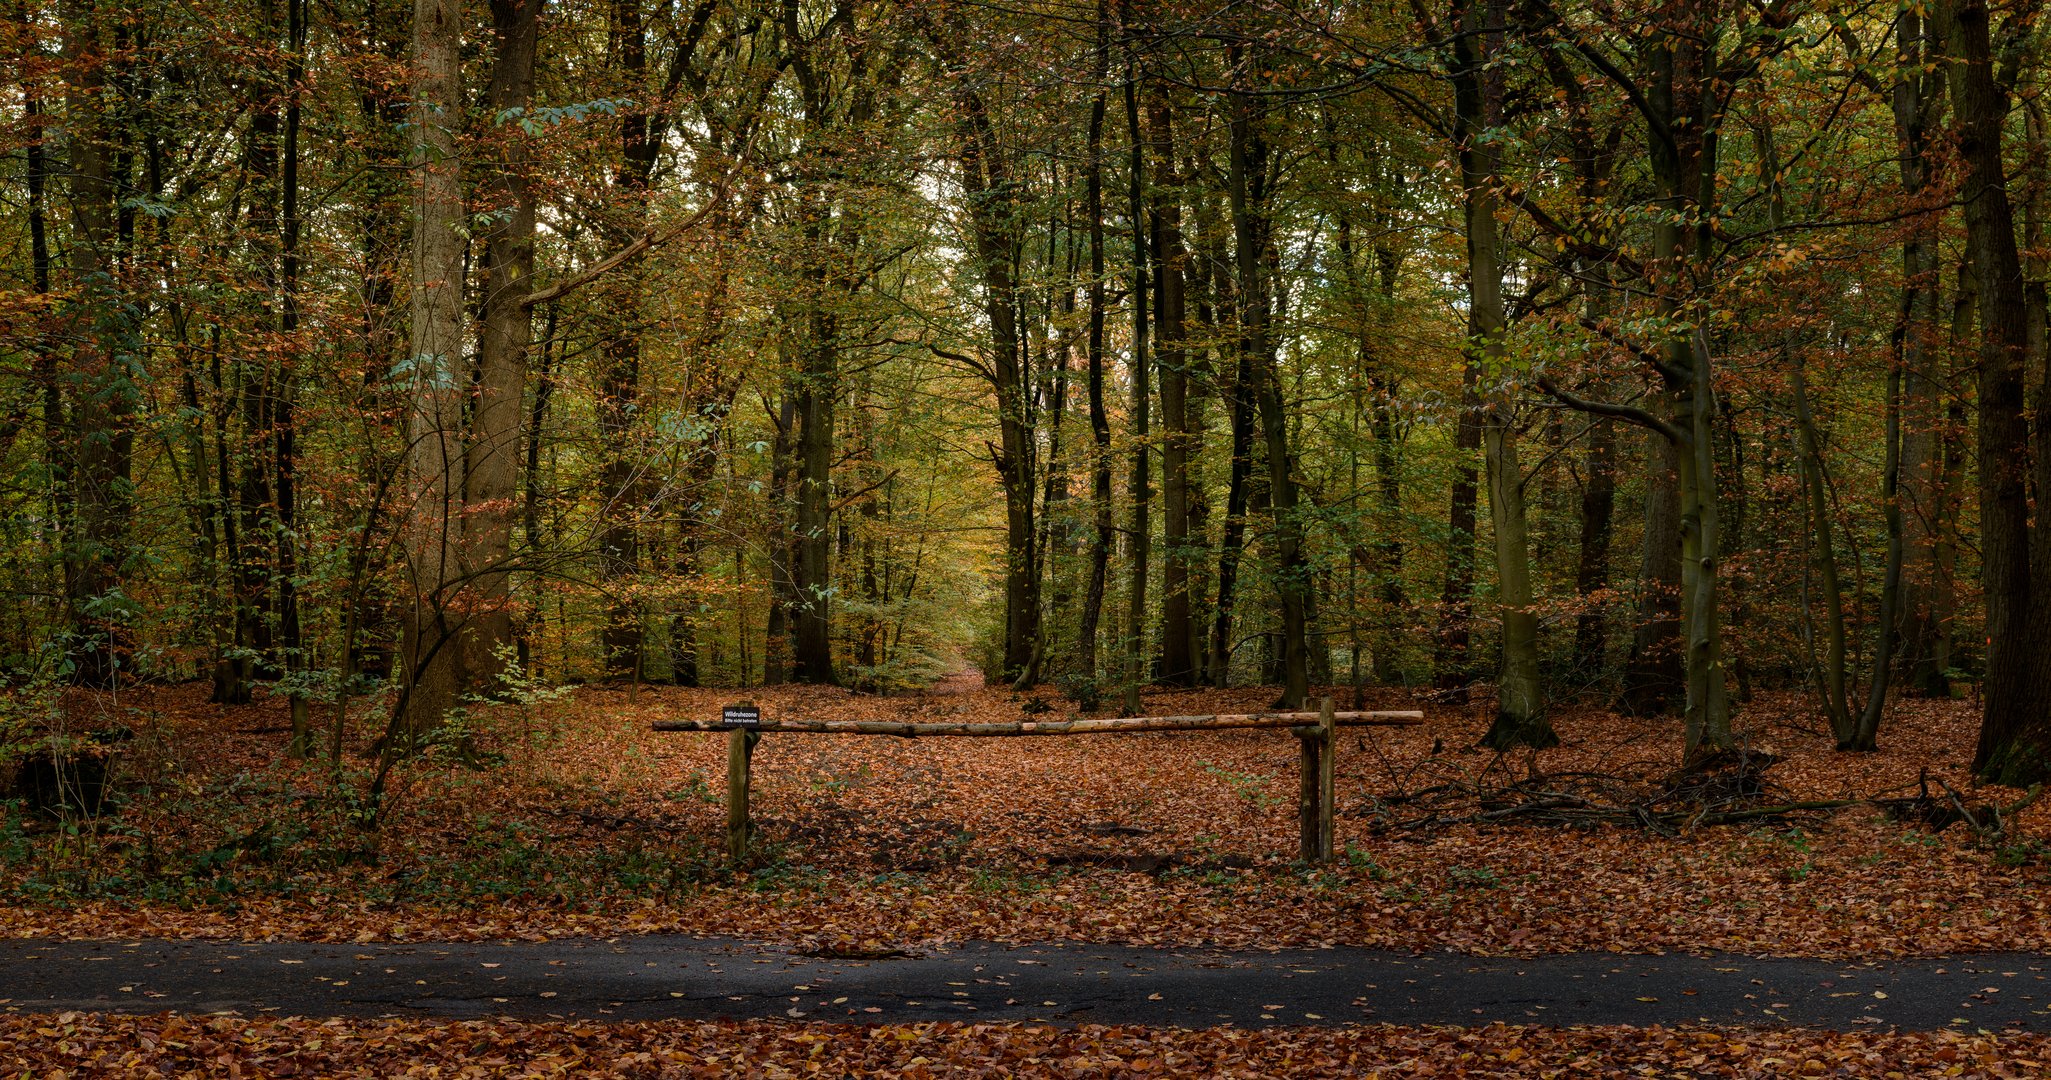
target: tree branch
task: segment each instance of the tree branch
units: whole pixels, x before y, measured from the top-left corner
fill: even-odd
[[[1505,184],[1500,186],[1500,195],[1506,201],[1522,210],[1541,231],[1561,240],[1568,251],[1585,259],[1611,264],[1634,276],[1646,277],[1643,266],[1618,249],[1587,241],[1541,206],[1521,188],[1514,185]]]
[[[1691,377],[1691,373],[1675,366],[1659,356],[1656,352],[1629,341],[1594,319],[1582,314],[1576,318],[1577,324],[1616,346],[1630,352],[1641,361],[1656,369],[1660,374],[1673,383],[1686,383]]]
[[[727,195],[729,184],[721,184],[707,204],[686,220],[663,232],[646,233],[612,253],[587,266],[580,272],[537,291],[527,294],[520,302],[523,307],[530,308],[552,301],[588,284],[646,251],[670,241],[699,225],[722,205]]]
[[[1685,445],[1688,439],[1678,427],[1646,410],[1632,406],[1585,399],[1560,388],[1548,377],[1540,376],[1537,382],[1540,389],[1570,408],[1583,412],[1620,419],[1654,431],[1678,445]]]
[[[899,470],[893,469],[889,474],[846,496],[837,501],[828,511],[829,515],[838,513],[859,500],[864,496],[888,484],[899,476]]]

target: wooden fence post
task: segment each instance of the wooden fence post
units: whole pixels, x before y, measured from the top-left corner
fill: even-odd
[[[1335,769],[1337,742],[1334,703],[1329,696],[1320,701],[1319,735],[1320,749],[1319,769],[1318,862],[1330,862],[1335,854],[1335,818],[1336,814]]]
[[[760,733],[736,727],[728,730],[727,759],[727,812],[726,845],[729,860],[738,863],[745,858],[751,829],[750,816],[750,768],[753,749]]]
[[[1300,740],[1299,835],[1300,859],[1307,863],[1327,863],[1333,855],[1334,831],[1334,761],[1336,745],[1336,726],[1332,699],[1321,698],[1318,723],[1291,729]]]

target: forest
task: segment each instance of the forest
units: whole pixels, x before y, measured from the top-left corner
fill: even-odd
[[[2051,19],[2034,0],[358,0],[10,0],[0,24],[0,700],[0,936],[386,940],[673,932],[810,942],[841,958],[942,939],[1642,952],[1682,945],[1813,958],[2043,948],[2051,818],[2028,812],[2051,773],[2051,479]],[[1117,717],[1315,710],[1420,709],[1422,727],[1341,736],[1333,868],[1286,863],[1293,765],[1253,731],[1001,742],[768,735],[754,861],[718,857],[720,738],[652,731],[744,700],[790,720]],[[1252,1075],[1341,1075],[1393,1043],[1167,1044],[1106,1029],[1107,1063]],[[1578,1037],[1510,1027],[1486,1076],[1602,1052]],[[1967,1062],[1998,1071],[2014,1050],[1910,1034],[1857,1060]],[[355,1030],[372,1076],[395,1060],[392,1029]],[[807,912],[754,921],[721,905],[767,894]],[[305,1035],[234,1028],[248,1055]],[[989,1063],[1027,1052],[977,1027]],[[1615,875],[1621,891],[1578,899],[1573,882]],[[1739,1045],[1729,1075],[1775,1075]]]
[[[2026,643],[2051,604],[2032,503],[2047,453],[2043,223],[2046,168],[2028,21],[1847,6],[1466,7],[1426,14],[1349,7],[660,4],[347,5],[272,4],[21,11],[11,27],[6,569],[11,674],[91,686],[211,677],[213,701],[242,703],[259,687],[313,702],[392,687],[395,747],[502,678],[750,686],[794,681],[890,691],[970,668],[1019,689],[1050,683],[1087,708],[1136,705],[1139,686],[1271,684],[1300,706],[1313,682],[1495,695],[1491,746],[1548,745],[1552,701],[1597,694],[1633,714],[1683,716],[1690,752],[1732,746],[1731,717],[1756,687],[1808,687],[1844,749],[1871,749],[1895,695],[1977,693],[1985,706],[1975,767],[1989,779],[2040,780],[2051,729],[2051,672]]]

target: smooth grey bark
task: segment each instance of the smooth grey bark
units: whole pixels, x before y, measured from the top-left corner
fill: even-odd
[[[465,580],[462,499],[463,439],[462,412],[468,377],[464,353],[464,211],[462,161],[456,140],[462,117],[460,45],[464,20],[458,0],[415,0],[411,55],[414,78],[409,123],[413,191],[411,319],[406,372],[407,513],[403,513],[406,587],[401,664],[404,675],[394,721],[405,737],[414,738],[437,726],[469,683],[463,650],[450,644],[462,621],[453,596]]]

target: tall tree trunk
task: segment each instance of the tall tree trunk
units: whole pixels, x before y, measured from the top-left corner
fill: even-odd
[[[1813,563],[1817,575],[1825,637],[1823,656],[1815,661],[1826,716],[1840,749],[1850,749],[1856,732],[1848,701],[1846,625],[1844,599],[1836,553],[1830,501],[1827,494],[1821,441],[1808,392],[1804,359],[1797,353],[1789,358],[1793,365],[1791,382],[1796,413],[1801,481]],[[1813,625],[1814,612],[1805,610],[1805,621]]]
[[[460,44],[464,24],[457,0],[415,0],[412,54],[414,85],[410,122],[413,187],[413,258],[406,436],[410,506],[405,509],[405,616],[402,656],[404,676],[395,719],[409,741],[437,725],[470,681],[462,650],[451,641],[462,619],[454,595],[463,583],[463,397],[469,381],[464,361],[464,204],[457,134],[462,115]]]
[[[1069,515],[1062,509],[1070,499],[1068,469],[1064,443],[1075,347],[1074,318],[1077,310],[1076,291],[1081,249],[1076,242],[1072,204],[1064,199],[1049,221],[1044,264],[1051,276],[1059,266],[1059,286],[1048,288],[1041,315],[1044,333],[1050,337],[1036,385],[1047,421],[1045,466],[1040,476],[1041,491],[1035,543],[1034,580],[1056,582],[1051,604],[1038,622],[1030,665],[1016,686],[1030,686],[1041,678],[1055,644],[1051,639],[1060,625],[1069,594],[1059,583],[1060,568],[1056,563],[1056,527]]]
[[[2031,427],[2026,389],[2030,340],[2021,266],[2003,163],[2002,132],[2010,97],[1995,79],[1988,8],[1984,0],[1961,0],[1950,10],[1950,53],[1959,60],[1950,70],[1960,155],[1967,169],[1962,192],[1969,250],[1978,281],[1980,352],[1977,368],[1981,563],[1988,649],[1982,722],[1973,763],[1974,772],[1987,781],[2021,786],[2051,777],[2051,651],[2042,647],[2051,632],[2051,603],[2036,594],[2035,581],[2051,570],[2051,529],[2031,529],[2029,489],[2051,490],[2040,472],[2051,467],[2051,447],[2036,445],[2051,437],[2051,423]]]
[[[1194,686],[1199,674],[1191,585],[1198,547],[1191,537],[1193,426],[1191,422],[1189,369],[1191,353],[1186,344],[1186,256],[1182,234],[1172,110],[1164,89],[1156,80],[1149,114],[1149,133],[1154,169],[1150,216],[1160,400],[1163,426],[1162,457],[1163,564],[1160,681],[1173,685]]]
[[[1678,427],[1681,564],[1682,668],[1685,678],[1684,744],[1690,761],[1732,745],[1720,609],[1721,531],[1716,453],[1717,438],[1713,359],[1706,330],[1697,324],[1690,333],[1669,335],[1667,371]],[[1696,265],[1713,257],[1710,222],[1717,208],[1721,91],[1714,76],[1717,60],[1713,38],[1701,35],[1701,14],[1690,10],[1688,23],[1655,39],[1654,108],[1663,111],[1664,136],[1656,132],[1653,171],[1662,198],[1675,212],[1655,230],[1655,251],[1670,276],[1659,292],[1662,313],[1676,318]]]
[[[1685,629],[1687,690],[1683,737],[1690,757],[1733,746],[1724,654],[1719,587],[1721,568],[1721,532],[1714,450],[1716,439],[1712,360],[1705,335],[1698,327],[1689,340],[1691,381],[1683,403],[1688,424],[1680,487],[1682,498],[1683,613]]]
[[[803,365],[795,391],[796,437],[795,443],[796,491],[794,557],[791,569],[793,607],[791,617],[791,677],[794,681],[824,684],[837,683],[832,653],[830,609],[831,583],[831,490],[838,393],[838,316],[819,307],[820,298],[809,314],[809,337],[802,352]]]
[[[1461,163],[1468,274],[1468,369],[1502,370],[1506,361],[1508,328],[1502,291],[1502,266],[1494,190],[1498,164],[1491,133],[1500,123],[1503,89],[1500,72],[1489,67],[1493,54],[1500,51],[1504,14],[1499,0],[1474,8],[1455,0],[1448,22],[1462,30],[1455,41],[1456,140]],[[1524,478],[1519,452],[1514,402],[1505,390],[1492,388],[1481,408],[1501,627],[1501,664],[1497,678],[1497,714],[1482,742],[1500,751],[1520,746],[1547,748],[1559,742],[1546,716],[1538,668],[1537,618],[1532,588]]]
[[[991,452],[1006,500],[1005,615],[1000,679],[1029,686],[1034,649],[1039,637],[1040,595],[1035,526],[1037,461],[1036,418],[1021,341],[1019,294],[1014,272],[1023,225],[1009,165],[984,101],[963,72],[956,71],[957,149],[982,287],[984,314],[990,333],[991,359],[987,368],[999,413],[1000,441]],[[965,48],[966,31],[956,32],[957,48]]]
[[[1849,749],[1874,750],[1900,645],[1907,558],[1907,542],[1902,505],[1904,387],[1927,365],[1928,345],[1936,323],[1936,251],[1933,219],[1913,230],[1903,243],[1903,287],[1885,393],[1885,423],[1881,490],[1887,542],[1878,625],[1878,641],[1866,698]],[[1922,71],[1923,56],[1942,53],[1925,42],[1922,12],[1910,10],[1897,19],[1897,44],[1905,62],[1892,94],[1904,195],[1910,200],[1921,200],[1929,179],[1928,139],[1942,98],[1934,91],[1944,85],[1940,76]]]
[[[472,679],[487,686],[507,664],[500,654],[511,647],[514,606],[511,586],[512,542],[517,511],[521,423],[532,331],[532,312],[525,298],[532,288],[536,211],[521,125],[502,125],[490,169],[479,189],[495,224],[484,234],[478,286],[481,311],[475,400],[465,454],[466,562],[476,578],[464,640],[465,664]],[[485,102],[494,115],[522,114],[532,106],[541,0],[491,0],[496,52]]]
[[[791,678],[804,683],[837,684],[832,637],[833,469],[837,447],[836,428],[845,304],[862,289],[865,275],[854,268],[862,236],[861,209],[843,189],[837,158],[847,139],[867,138],[866,126],[874,116],[876,80],[896,77],[896,69],[886,62],[872,72],[866,39],[854,34],[852,23],[836,18],[811,37],[800,28],[797,3],[781,8],[782,32],[793,50],[786,58],[797,85],[804,144],[795,198],[804,255],[799,271],[804,294],[795,314],[802,329],[792,386],[795,505],[790,578]],[[833,41],[845,47],[838,58],[827,51]]]
[[[612,595],[601,640],[605,672],[610,678],[644,678],[644,617],[636,586],[642,571],[641,533],[645,498],[642,477],[646,459],[635,441],[636,420],[643,414],[640,399],[642,344],[640,259],[618,268],[603,286],[596,410],[601,443],[600,486],[599,573]],[[646,107],[630,107],[621,113],[618,126],[618,161],[613,170],[611,188],[616,204],[602,233],[612,247],[624,246],[646,227],[648,187],[659,149],[656,127]],[[647,64],[647,43],[641,0],[612,0],[610,13],[614,63],[630,86],[641,87]]]
[[[1132,291],[1131,420],[1134,439],[1128,483],[1130,518],[1127,534],[1128,566],[1127,603],[1124,644],[1123,710],[1126,715],[1137,715],[1141,709],[1141,687],[1147,677],[1144,664],[1151,539],[1150,510],[1151,491],[1149,453],[1149,268],[1143,194],[1145,172],[1144,152],[1137,97],[1137,72],[1128,60],[1124,92],[1130,151],[1128,175],[1128,214],[1132,237]]]
[[[383,492],[407,493],[409,401],[415,374],[400,335],[399,281],[408,271],[408,208],[415,179],[407,168],[415,137],[408,124],[409,86],[389,83],[382,73],[405,66],[410,42],[410,4],[393,3],[363,8],[357,22],[337,24],[335,38],[349,46],[347,65],[355,88],[364,162],[358,198],[356,273],[360,274],[354,356],[360,371],[345,400],[364,416],[371,437],[353,460],[355,489],[364,494],[344,505],[363,539],[352,558],[367,568],[371,549],[367,538],[374,524],[391,508],[381,503]],[[390,677],[403,633],[406,586],[393,590],[366,572],[351,574],[352,585],[341,620],[345,628],[343,673]]]
[[[768,552],[770,594],[766,621],[762,684],[769,685],[784,683],[792,678],[792,622],[798,603],[795,575],[799,543],[795,528],[797,466],[795,461],[798,393],[793,381],[785,387],[781,401],[770,416],[776,427],[772,439],[770,496],[773,509]]]
[[[1653,361],[1666,390],[1656,409],[1589,403],[1541,379],[1548,392],[1570,405],[1600,415],[1627,418],[1653,432],[1655,457],[1669,451],[1678,465],[1673,483],[1681,570],[1680,607],[1684,641],[1685,708],[1683,730],[1686,760],[1691,766],[1733,745],[1720,606],[1721,542],[1717,448],[1719,434],[1713,358],[1707,333],[1698,323],[1683,333],[1668,333]],[[1718,131],[1723,117],[1725,73],[1718,70],[1712,16],[1704,7],[1688,6],[1676,10],[1677,23],[1656,28],[1647,50],[1650,70],[1644,99],[1636,103],[1646,122],[1658,198],[1666,209],[1655,226],[1651,289],[1661,318],[1678,321],[1694,289],[1709,278],[1706,265],[1715,255],[1713,226],[1718,200]],[[1657,475],[1648,502],[1646,561],[1654,563],[1666,518]],[[1625,700],[1651,696],[1641,667],[1626,686]],[[1656,582],[1659,568],[1651,564],[1645,579]]]
[[[1088,122],[1084,160],[1085,196],[1090,248],[1090,271],[1087,287],[1088,322],[1086,348],[1088,410],[1092,436],[1091,480],[1094,539],[1090,546],[1084,602],[1078,632],[1078,667],[1088,686],[1085,704],[1094,706],[1101,681],[1098,660],[1098,633],[1107,587],[1109,557],[1114,540],[1113,509],[1113,475],[1111,434],[1105,394],[1105,322],[1106,318],[1102,138],[1107,102],[1102,85],[1108,72],[1108,16],[1105,0],[1099,0],[1095,71],[1099,89],[1093,97]]]
[[[1249,510],[1255,418],[1254,362],[1243,339],[1232,344],[1231,351],[1236,359],[1229,400],[1231,437],[1226,513],[1221,537],[1217,576],[1217,608],[1212,629],[1209,669],[1213,686],[1224,688],[1229,686],[1240,565],[1243,559],[1247,516]]]
[[[273,588],[277,572],[273,477],[278,371],[271,358],[276,343],[279,239],[280,88],[268,75],[252,85],[252,113],[243,156],[244,178],[248,191],[243,244],[255,272],[251,288],[258,311],[257,347],[238,350],[232,366],[242,429],[231,451],[237,474],[237,498],[232,507],[239,539],[232,565],[236,651],[226,665],[233,684],[222,696],[231,701],[248,701],[248,679],[276,677],[274,629],[276,617]],[[266,35],[277,32],[275,3],[265,3],[263,16]]]
[[[1846,749],[1864,751],[1877,750],[1877,733],[1881,723],[1894,667],[1895,631],[1898,619],[1905,554],[1902,518],[1899,501],[1902,367],[1899,363],[1891,367],[1886,382],[1881,491],[1886,537],[1885,562],[1877,623],[1878,638],[1865,702],[1859,714],[1853,735]]]
[[[299,348],[300,239],[299,158],[306,38],[306,0],[287,0],[286,45],[287,49],[285,125],[281,152],[280,335],[283,341],[278,382],[272,464],[276,478],[276,572],[279,664],[288,671],[303,671],[310,665],[304,653],[298,597],[297,522],[298,450],[296,409]],[[314,750],[300,689],[295,684],[290,692],[293,728],[287,752],[294,757],[308,757]]]
[[[1268,499],[1274,523],[1276,560],[1274,579],[1281,610],[1281,691],[1278,707],[1301,708],[1308,696],[1307,597],[1311,582],[1303,545],[1304,525],[1292,463],[1281,380],[1268,320],[1272,302],[1266,255],[1270,240],[1267,216],[1268,149],[1253,95],[1237,84],[1231,98],[1228,182],[1236,239],[1237,297],[1242,330],[1240,346],[1249,365],[1268,467]],[[1236,78],[1248,78],[1243,69]]]

